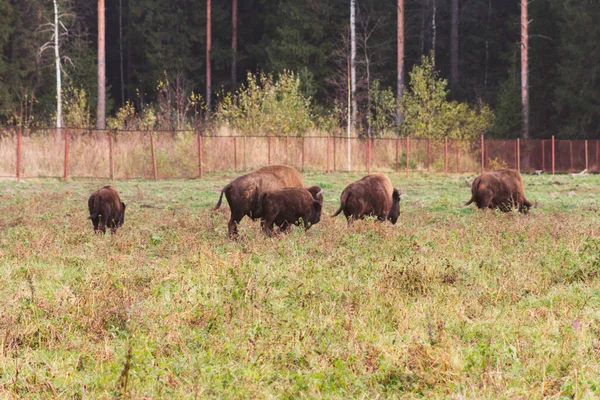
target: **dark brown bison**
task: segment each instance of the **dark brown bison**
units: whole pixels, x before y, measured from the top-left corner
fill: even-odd
[[[474,179],[471,187],[472,197],[465,205],[469,205],[475,201],[477,207],[484,210],[489,208],[493,209],[498,208],[503,211],[509,211],[514,208],[525,213],[532,207],[532,203],[525,198],[522,177],[518,171],[510,169],[503,169],[483,173]]]
[[[259,198],[262,193],[271,190],[280,189],[286,187],[296,187],[303,188],[304,186],[301,176],[296,170],[290,167],[281,165],[274,165],[261,168],[239,177],[234,180],[223,188],[214,210],[219,209],[224,193],[230,207],[231,215],[228,225],[229,238],[235,238],[238,233],[237,226],[245,215],[253,219],[261,218],[261,214],[259,210]]]
[[[391,181],[385,174],[380,173],[376,173],[364,177],[361,179],[348,185],[343,191],[341,195],[341,203],[340,207],[333,216],[337,216],[343,211],[349,223],[357,219],[361,219],[367,216],[372,216],[381,221],[390,220],[392,224],[396,223],[399,215],[400,207],[400,194],[397,188],[393,188]]]
[[[320,220],[323,202],[323,190],[317,186],[313,186],[307,189],[301,188],[286,188],[267,191],[261,194],[259,202],[259,206],[261,217],[261,225],[264,232],[271,236],[272,234],[273,225],[277,225],[281,232],[288,232],[292,224],[299,225],[301,220],[306,231]]]
[[[118,228],[123,225],[126,206],[120,199],[119,195],[115,188],[111,186],[105,186],[91,194],[88,201],[89,217],[92,221],[95,233],[100,231],[105,234],[107,225],[111,229],[111,233],[115,233]]]

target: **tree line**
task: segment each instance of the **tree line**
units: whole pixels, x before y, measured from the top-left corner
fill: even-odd
[[[247,113],[241,99],[259,98],[240,91],[249,90],[250,81],[265,82],[271,91],[289,89],[309,102],[293,100],[288,104],[299,104],[314,124],[331,129],[343,129],[350,118],[357,135],[395,134],[440,136],[473,125],[491,137],[506,138],[523,137],[525,120],[531,137],[600,138],[600,62],[597,47],[600,37],[600,2],[576,0],[514,1],[494,0],[346,0],[230,0],[226,1],[154,0],[103,0],[105,13],[106,112],[113,123],[127,124],[127,116],[143,113],[146,124],[155,124],[167,118],[172,126],[211,118],[222,121]],[[0,0],[0,121],[4,124],[54,126],[57,122],[57,77],[61,77],[61,101],[65,126],[94,126],[98,116],[98,0]],[[528,120],[523,118],[521,85],[523,80],[522,1],[527,4],[528,47],[527,54]],[[292,73],[297,85],[291,84],[288,77],[280,75]],[[398,103],[402,91],[411,99]],[[453,123],[442,125],[438,113]],[[399,58],[399,39],[403,48]],[[265,113],[265,106],[255,113]]]

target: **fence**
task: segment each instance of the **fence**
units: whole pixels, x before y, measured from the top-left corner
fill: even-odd
[[[120,179],[144,178],[149,179],[188,178],[202,177],[204,172],[243,171],[270,164],[287,164],[300,170],[325,171],[405,172],[407,177],[412,172],[474,173],[490,169],[509,167],[525,172],[540,170],[550,172],[599,171],[599,140],[555,140],[554,138],[541,140],[488,140],[483,137],[473,140],[392,138],[369,139],[328,136],[293,137],[239,136],[205,136],[195,131],[123,131],[71,129],[27,129],[11,127],[0,129],[0,176],[20,179],[36,177],[86,177]]]

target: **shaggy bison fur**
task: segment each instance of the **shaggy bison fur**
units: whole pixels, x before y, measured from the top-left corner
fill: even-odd
[[[292,224],[299,225],[301,220],[306,231],[313,225],[319,222],[321,214],[323,201],[323,190],[317,186],[313,186],[307,189],[301,188],[285,188],[276,190],[272,190],[262,193],[259,203],[259,207],[261,215],[261,225],[264,232],[271,236],[274,224],[278,226],[281,232],[288,232]]]
[[[469,205],[475,201],[477,207],[484,210],[489,208],[493,209],[497,208],[505,212],[509,211],[514,208],[525,213],[532,207],[532,203],[525,199],[523,183],[521,175],[518,171],[510,169],[503,169],[483,173],[474,179],[471,187],[472,197],[465,205]]]
[[[380,173],[376,173],[364,177],[361,179],[348,185],[343,191],[341,195],[341,203],[340,207],[333,216],[336,216],[343,212],[349,223],[357,219],[361,219],[367,216],[372,216],[381,221],[390,220],[392,224],[396,223],[399,215],[400,207],[400,194],[397,188],[393,188],[391,181],[385,174]]]
[[[126,205],[122,202],[116,189],[111,186],[105,186],[91,194],[88,201],[89,217],[93,224],[94,232],[100,231],[105,234],[107,225],[111,229],[111,233],[115,233],[117,229],[124,224],[125,209]]]
[[[303,179],[296,170],[290,167],[281,165],[274,165],[261,168],[239,177],[234,180],[223,188],[215,209],[219,209],[224,194],[231,210],[231,215],[228,225],[229,238],[235,238],[238,234],[238,224],[245,215],[253,219],[261,218],[261,213],[259,207],[259,203],[260,195],[266,191],[290,187],[304,188]]]

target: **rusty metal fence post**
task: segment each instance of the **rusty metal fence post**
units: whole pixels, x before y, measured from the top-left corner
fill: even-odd
[[[234,157],[234,171],[237,171],[237,149],[236,138],[234,135],[233,139],[233,143]]]
[[[572,140],[569,140],[570,156],[570,170],[572,173],[574,169],[573,166],[573,147]]]
[[[67,180],[69,176],[69,134],[68,129],[64,128],[64,138],[65,142],[64,147],[64,179]]]
[[[368,173],[370,172],[369,159],[369,145],[370,143],[368,138],[366,138],[365,143],[365,158],[366,172]]]
[[[196,134],[197,138],[197,148],[198,166],[198,170],[199,178],[203,178],[203,140],[201,132],[198,130]]]
[[[157,174],[157,168],[155,152],[154,140],[154,136],[153,131],[149,131],[150,136],[151,154],[152,161],[153,175],[153,179],[156,181],[158,177]]]
[[[22,140],[22,128],[20,125],[17,129],[17,136],[16,157],[16,173],[17,181],[20,182],[21,180],[21,162]]]
[[[399,168],[399,139],[397,136],[395,145],[395,172],[398,172]]]
[[[430,140],[428,137],[427,142],[427,157],[426,162],[427,172],[430,172]]]
[[[333,171],[337,170],[336,169],[336,138],[334,135],[333,140]]]
[[[552,152],[551,156],[552,166],[552,175],[556,174],[555,173],[555,139],[553,134],[552,136],[551,148]]]
[[[109,172],[110,180],[114,180],[114,166],[113,145],[113,131],[108,131],[109,151]]]
[[[407,135],[406,140],[406,178],[408,178],[409,174],[409,161],[410,151],[409,142],[409,138]]]
[[[545,171],[545,140],[543,140],[541,141],[542,153],[542,171]]]
[[[585,143],[585,169],[587,172],[589,168],[588,159],[588,140],[586,139],[584,143]]]
[[[520,173],[520,138],[517,138],[517,169]]]
[[[289,165],[289,138],[290,137],[286,136],[286,160],[285,165]]]
[[[485,169],[485,142],[484,135],[481,135],[481,173],[483,173]]]
[[[302,167],[301,169],[303,173],[305,170],[305,139],[306,138],[302,137],[302,150],[301,156]]]
[[[327,137],[327,162],[326,173],[330,173],[330,153],[331,141],[331,137],[329,134]]]
[[[448,171],[448,137],[446,136],[445,138],[444,163],[445,166],[444,171],[447,175]]]
[[[267,137],[268,155],[268,165],[271,165],[271,137],[269,136]]]

